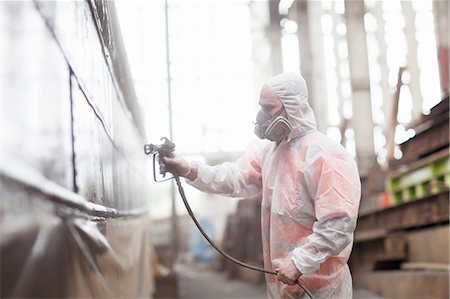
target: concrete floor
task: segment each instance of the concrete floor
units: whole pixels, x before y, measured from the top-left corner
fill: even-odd
[[[186,299],[256,299],[267,298],[264,284],[256,285],[241,281],[235,279],[231,280],[227,278],[225,273],[216,271],[204,266],[192,265],[180,265],[175,268],[178,275],[179,298]]]
[[[266,292],[264,284],[257,285],[234,279],[232,280],[228,279],[224,273],[215,271],[208,267],[196,265],[178,264],[175,269],[178,275],[178,298],[183,299],[263,299],[267,298]],[[355,289],[353,299],[384,299],[366,290]]]

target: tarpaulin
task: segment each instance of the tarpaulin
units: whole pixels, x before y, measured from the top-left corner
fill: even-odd
[[[103,1],[35,2],[11,2],[2,2],[2,61],[1,70],[2,84],[2,154],[0,166],[0,298],[20,298],[29,297],[56,298],[71,297],[130,298],[151,297],[154,289],[153,274],[154,252],[150,239],[151,226],[148,217],[147,200],[150,166],[143,153],[144,136],[142,118],[130,75],[112,2]]]

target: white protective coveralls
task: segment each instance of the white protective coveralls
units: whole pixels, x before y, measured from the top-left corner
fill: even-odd
[[[202,191],[234,197],[252,197],[262,192],[262,236],[265,268],[274,271],[285,259],[291,259],[303,275],[300,278],[316,298],[352,298],[352,281],[347,261],[351,252],[360,198],[360,181],[356,164],[352,158],[342,146],[316,130],[316,121],[312,110],[308,102],[308,93],[304,79],[296,73],[284,73],[271,78],[265,85],[274,91],[281,101],[287,113],[287,117],[293,128],[289,136],[279,143],[260,140],[253,142],[242,156],[234,163],[227,162],[216,166],[198,164],[198,176],[196,180],[187,182]],[[309,298],[298,285],[289,286],[277,280],[275,276],[266,274],[267,289],[269,298]]]

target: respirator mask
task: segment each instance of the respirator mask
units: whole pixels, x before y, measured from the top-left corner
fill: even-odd
[[[292,126],[288,120],[284,117],[280,115],[283,111],[284,107],[281,107],[279,111],[272,117],[263,111],[261,109],[257,114],[255,127],[254,132],[260,139],[267,139],[273,141],[279,141],[283,139],[288,136],[292,129]]]

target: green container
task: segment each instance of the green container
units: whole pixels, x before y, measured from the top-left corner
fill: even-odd
[[[449,154],[447,153],[442,158],[442,154],[434,160],[429,161],[425,164],[396,174],[393,176],[387,178],[388,191],[393,199],[393,204],[398,204],[409,201],[422,198],[430,195],[439,193],[449,189],[450,185],[450,163]]]

